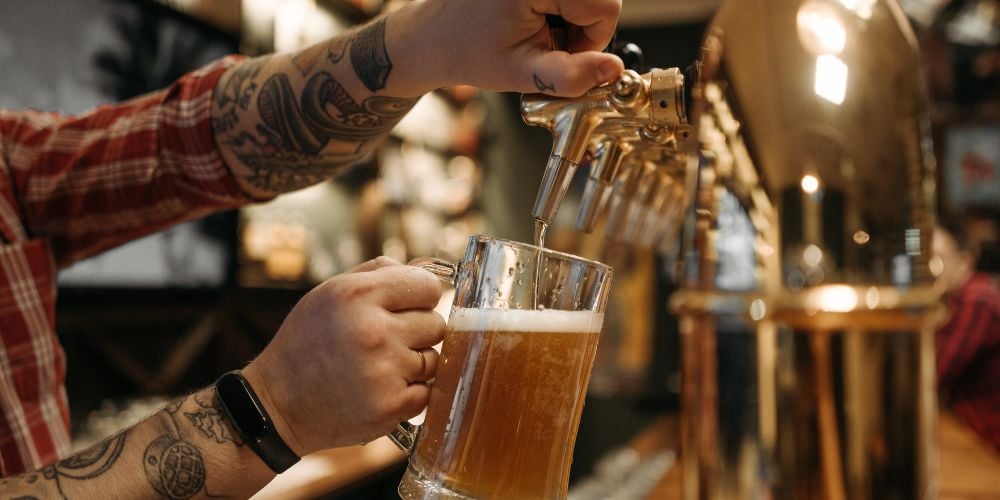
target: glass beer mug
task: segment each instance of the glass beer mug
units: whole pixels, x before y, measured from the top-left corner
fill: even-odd
[[[411,263],[426,268],[457,287],[424,424],[415,427],[404,421],[390,437],[409,454],[409,465],[397,491],[403,499],[454,498],[566,498],[572,453],[613,274],[611,267],[571,255],[525,244],[473,235],[463,259],[456,264],[434,259],[422,259]]]

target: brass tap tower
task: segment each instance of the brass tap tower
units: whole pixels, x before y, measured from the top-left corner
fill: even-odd
[[[693,104],[685,107],[684,78],[677,69],[624,74],[621,79],[573,100],[526,94],[521,103],[525,122],[549,128],[555,139],[533,214],[538,222],[551,222],[586,151],[594,158],[576,227],[586,232],[606,210],[608,239],[671,251],[678,246],[678,229],[684,221],[683,284],[669,306],[680,316],[682,357],[682,459],[685,499],[826,499],[937,498],[936,400],[933,332],[941,301],[930,265],[935,179],[916,40],[896,0],[727,0],[706,32],[697,81],[686,81]]]
[[[545,228],[554,218],[576,171],[589,149],[595,158],[582,203],[577,227],[587,232],[592,231],[598,218],[605,209],[618,181],[622,180],[626,171],[636,188],[647,188],[650,182],[657,182],[652,174],[642,172],[643,168],[624,168],[635,161],[627,158],[640,151],[647,154],[656,149],[678,152],[676,134],[690,137],[685,108],[684,76],[677,68],[652,70],[642,75],[627,69],[616,82],[598,87],[578,98],[561,98],[540,94],[525,94],[521,101],[521,114],[526,124],[544,127],[552,133],[553,143],[533,211],[536,222],[536,240],[540,240]],[[629,192],[622,201],[630,205],[647,200],[639,200]],[[657,201],[662,188],[651,199]],[[620,182],[620,189],[624,189],[626,182]],[[649,209],[648,205],[633,210]]]
[[[755,498],[836,499],[935,498],[937,490],[936,407],[933,326],[940,302],[929,264],[935,180],[915,38],[897,1],[785,0],[731,0],[723,4],[706,34],[693,112],[701,161],[694,198],[693,234],[683,290],[672,298],[673,309],[681,315],[685,497],[689,499]]]

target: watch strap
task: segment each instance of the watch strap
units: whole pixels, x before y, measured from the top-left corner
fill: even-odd
[[[249,441],[250,446],[255,452],[274,472],[279,474],[285,471],[298,462],[300,458],[295,452],[291,450],[279,435],[275,429],[259,441]]]
[[[237,369],[223,375],[214,383],[218,400],[229,421],[243,440],[270,469],[280,474],[299,461],[300,457],[288,447],[279,434],[266,410],[249,383]]]

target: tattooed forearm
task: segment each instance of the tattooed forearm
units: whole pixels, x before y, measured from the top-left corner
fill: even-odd
[[[209,492],[208,475],[204,454],[211,445],[225,445],[229,443],[242,448],[243,442],[232,429],[226,418],[213,390],[201,390],[192,396],[180,399],[169,405],[157,416],[158,434],[144,449],[142,461],[147,483],[159,495],[172,500],[186,499],[198,495],[210,497],[218,496]],[[200,447],[195,443],[195,437],[199,437],[204,445]]]
[[[257,89],[256,78],[271,57],[263,57],[248,61],[223,74],[218,83],[213,95],[216,105],[220,107],[235,106],[245,110],[249,108],[251,100]]]
[[[271,191],[284,192],[302,188],[332,176],[335,170],[356,161],[359,155],[340,156],[330,155],[324,155],[312,157],[306,157],[290,155],[277,155],[273,157],[250,155],[239,155],[240,161],[251,171],[245,178],[251,184]]]
[[[378,96],[368,97],[359,105],[330,73],[318,72],[312,76],[301,92],[297,92],[285,74],[273,74],[262,86],[257,101],[260,122],[257,126],[256,134],[244,133],[223,140],[232,147],[238,159],[251,173],[245,178],[255,186],[272,191],[285,191],[305,187],[332,176],[339,169],[357,160],[365,154],[368,142],[384,136],[412,106],[415,100]]]
[[[255,79],[269,58],[260,58],[243,64],[224,74],[220,79],[214,92],[214,109],[218,110],[218,113],[213,113],[212,123],[214,131],[218,134],[231,131],[238,125],[239,119],[238,112],[244,112],[249,109],[252,100],[258,89]]]
[[[389,97],[371,96],[359,105],[330,73],[320,72],[312,76],[302,90],[298,91],[283,74],[275,74],[263,85],[257,103],[263,127],[277,142],[274,146],[280,151],[313,155],[320,153],[332,140],[351,141],[354,149],[359,149],[364,142],[385,135],[411,107],[414,100]]]
[[[178,399],[136,426],[60,462],[20,476],[0,479],[0,499],[15,498],[77,499],[94,498],[150,498],[185,499],[195,497],[214,497],[213,492],[224,492],[227,496],[248,497],[270,480],[270,471],[242,441],[226,419],[213,390],[207,389],[188,397]]]
[[[51,469],[55,475],[76,480],[86,480],[96,478],[108,472],[122,454],[128,432],[126,431],[110,439],[102,442],[67,459],[43,470]]]
[[[154,440],[146,449],[144,455],[144,463],[146,476],[149,483],[158,494],[170,499],[185,499],[190,498],[203,489],[205,482],[205,468],[202,456],[198,449],[190,443],[169,434],[165,434]]]
[[[190,424],[202,434],[218,443],[232,442],[237,446],[243,446],[243,441],[238,434],[232,432],[227,422],[227,418],[213,391],[196,393],[194,399],[199,408],[195,411],[185,411],[184,415]]]
[[[148,483],[158,494],[170,499],[189,499],[204,488],[206,475],[204,461],[198,448],[183,438],[177,417],[188,398],[183,398],[167,406],[163,412],[155,417],[159,420],[159,435],[147,445],[143,454],[143,466]]]
[[[298,189],[331,177],[372,150],[413,106],[418,99],[366,94],[385,89],[392,67],[386,44],[386,19],[380,19],[328,43],[288,55],[276,55],[265,61],[254,60],[229,71],[218,84],[212,114],[217,141],[229,159],[238,162],[235,169],[243,180],[255,189],[272,193]]]
[[[383,89],[392,67],[385,44],[385,32],[386,22],[384,18],[361,30],[351,46],[351,60],[357,75],[369,90],[374,91]]]
[[[0,497],[9,498],[69,498],[65,491],[74,487],[76,483],[98,479],[107,474],[122,456],[129,431],[125,431],[113,437],[55,464],[44,467],[42,469],[13,478],[4,478],[0,483]]]

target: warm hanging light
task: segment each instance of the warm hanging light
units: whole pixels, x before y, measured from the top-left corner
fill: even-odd
[[[843,51],[847,41],[847,31],[836,10],[829,4],[816,1],[810,1],[803,4],[798,11],[796,20],[799,40],[808,51],[816,55],[828,54],[837,55]]]
[[[840,3],[846,8],[850,10],[859,17],[866,20],[871,18],[873,7],[878,0],[839,0]]]
[[[819,179],[815,175],[807,174],[802,177],[800,184],[803,191],[808,194],[812,194],[816,193],[819,188]]]
[[[814,91],[817,95],[836,105],[840,105],[844,100],[846,92],[848,69],[847,65],[837,57],[832,55],[821,55],[817,57]]]

